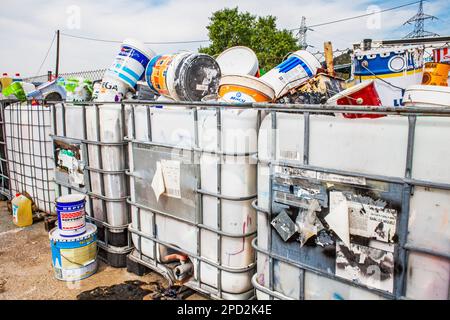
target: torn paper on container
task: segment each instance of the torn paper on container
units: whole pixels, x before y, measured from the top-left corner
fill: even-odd
[[[378,240],[386,242],[392,242],[395,234],[396,228],[397,211],[393,209],[389,209],[379,206],[351,201],[348,202],[349,208],[350,234]]]
[[[306,210],[300,209],[297,217],[295,222],[297,231],[300,234],[298,239],[301,247],[313,236],[317,235],[317,232],[321,230],[323,227],[319,220],[318,220],[316,215],[316,211],[320,211],[321,209],[319,202],[315,198],[311,202],[310,207]]]
[[[369,287],[375,288],[392,293],[394,282],[394,260],[393,253],[388,251],[378,249],[352,243],[347,247],[343,242],[336,242],[336,275],[345,279],[356,282]]]
[[[165,191],[164,177],[163,176],[161,162],[157,160],[156,164],[156,168],[155,173],[152,180],[151,186],[154,192],[157,202],[158,202],[160,197]]]
[[[342,192],[334,191],[330,191],[330,205],[329,212],[325,219],[329,226],[340,239],[348,246],[350,245],[349,224],[348,205],[347,200],[345,196]]]
[[[84,186],[84,179],[83,166],[82,162],[78,159],[73,151],[64,149],[60,149],[58,153],[58,157],[57,161],[59,167],[67,170],[69,182],[71,185],[80,186]]]

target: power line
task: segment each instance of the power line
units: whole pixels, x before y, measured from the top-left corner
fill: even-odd
[[[306,27],[310,28],[322,26],[337,23],[347,21],[364,17],[369,16],[371,15],[394,10],[419,3],[421,1],[416,1],[410,3],[390,8],[374,12],[364,14],[356,16],[344,18],[327,22],[317,24],[308,26]],[[292,31],[300,29],[301,28],[293,28],[288,31]]]
[[[413,2],[398,6],[360,15],[326,22],[321,23],[304,27],[308,29],[310,28],[323,26],[356,19],[372,15],[390,11],[413,5],[419,3],[420,1]],[[86,40],[99,42],[110,43],[122,43],[122,41],[118,40],[105,39],[82,36],[73,35],[61,32],[61,35],[68,37]],[[144,44],[155,45],[185,44],[188,43],[199,43],[210,42],[209,38],[202,40],[196,40],[176,41],[154,42],[144,42]],[[290,29],[288,30],[291,31],[300,30],[302,27]]]
[[[48,49],[46,54],[37,72],[36,71],[36,76],[38,75],[42,68],[49,54],[54,42],[56,35],[56,34],[55,32],[49,48]]]
[[[112,43],[121,43],[124,41],[116,40],[111,40],[95,38],[83,36],[77,36],[64,33],[61,32],[61,35],[69,37],[74,38],[93,41],[99,42]],[[208,42],[211,40],[207,39],[209,40],[197,40],[177,41],[156,42],[144,42],[144,44],[152,44],[157,45],[157,44],[161,45],[168,44],[172,44],[193,43],[197,43]]]

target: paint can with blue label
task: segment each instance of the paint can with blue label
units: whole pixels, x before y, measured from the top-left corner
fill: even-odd
[[[62,235],[60,228],[55,228],[50,231],[49,235],[52,258],[52,263],[55,276],[58,280],[67,281],[77,281],[88,277],[95,273],[97,269],[97,227],[93,224],[88,223],[86,226],[86,232],[82,235],[75,237],[68,238]]]
[[[376,48],[369,50],[355,50],[353,57],[353,62],[354,78],[356,83],[361,83],[370,80],[374,80],[381,102],[383,106],[402,106],[404,93],[406,88],[412,85],[421,84],[423,75],[423,49],[419,46],[403,46],[399,47]]]
[[[141,42],[133,39],[126,39],[122,44],[119,52],[110,68],[106,71],[101,83],[94,89],[93,96],[93,100],[99,102],[120,102],[129,91],[134,91],[137,83],[140,80],[144,77],[144,72],[147,65],[154,55],[154,52],[145,47]]]
[[[130,90],[134,90],[137,82],[142,79],[146,66],[155,54],[142,43],[134,39],[126,39],[122,44],[120,50],[111,66],[104,75],[119,80],[126,84]]]
[[[320,62],[309,52],[305,50],[299,50],[290,55],[287,59],[277,66],[263,75],[260,79],[272,86],[275,91],[276,98],[279,98],[286,94],[289,90],[297,87],[312,77],[315,76],[317,71],[321,66]]]
[[[60,196],[56,201],[56,210],[58,222],[57,222],[60,232],[61,236],[68,237],[73,237],[78,236],[86,232],[85,210],[86,196],[81,194],[70,194],[68,195]]]

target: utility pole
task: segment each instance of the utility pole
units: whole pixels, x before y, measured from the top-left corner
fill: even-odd
[[[306,34],[308,30],[308,28],[306,25],[306,17],[304,16],[302,16],[301,25],[298,32],[298,41],[300,49],[301,49],[305,50],[308,46],[306,38]]]
[[[57,42],[56,47],[56,64],[55,73],[55,77],[58,78],[59,74],[59,65],[60,47],[60,30],[57,30],[56,38]]]
[[[414,24],[414,30],[408,34],[404,37],[405,39],[431,37],[439,36],[438,34],[424,30],[424,21],[428,19],[434,20],[439,18],[426,14],[424,14],[423,9],[423,0],[421,0],[419,5],[419,9],[418,13],[406,21],[403,25],[410,24]]]

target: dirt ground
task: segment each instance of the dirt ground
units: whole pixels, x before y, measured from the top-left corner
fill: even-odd
[[[48,235],[45,230],[43,222],[36,223],[26,228],[18,228],[12,222],[11,216],[8,212],[6,201],[0,201],[0,299],[32,299],[36,300],[69,299],[75,299],[78,294],[84,291],[93,289],[99,286],[109,286],[122,283],[131,280],[139,280],[147,283],[158,282],[166,287],[168,282],[156,273],[152,272],[142,277],[127,272],[126,268],[112,268],[101,262],[97,273],[90,277],[81,281],[73,282],[65,282],[54,279]],[[197,294],[193,294],[187,299],[192,300],[203,299],[205,298]]]

